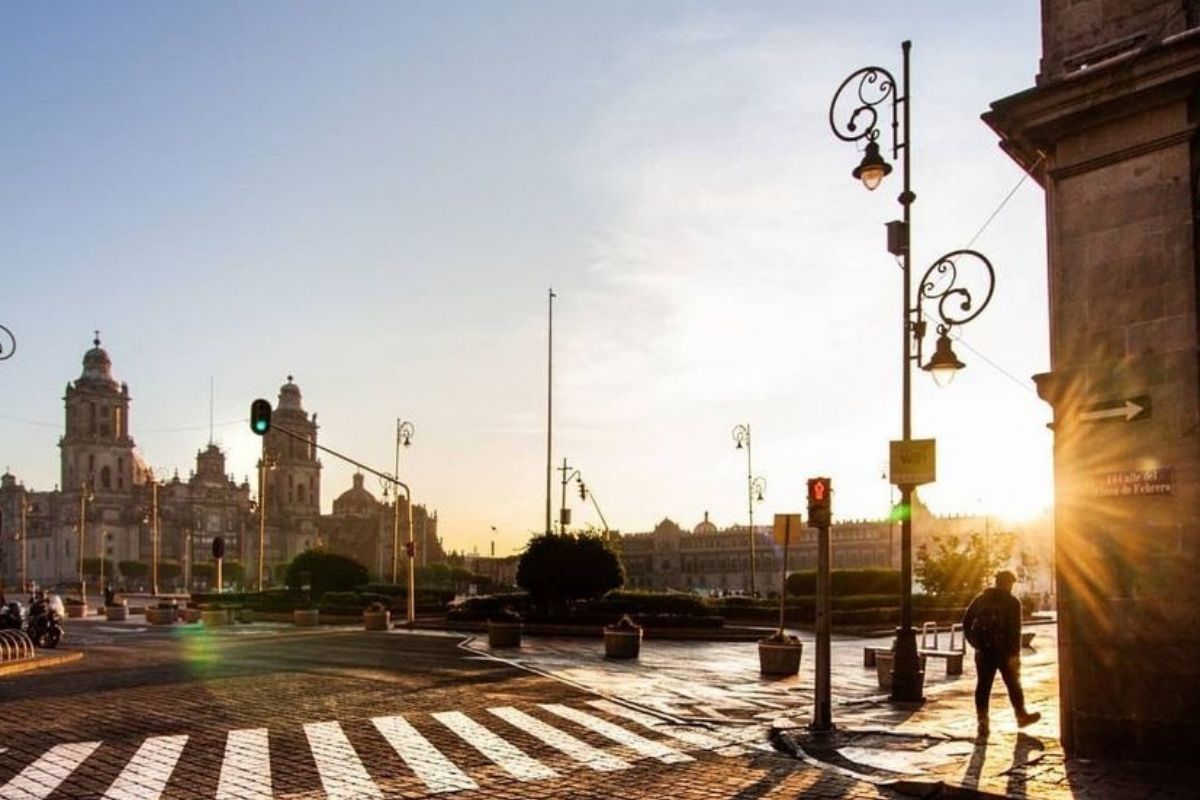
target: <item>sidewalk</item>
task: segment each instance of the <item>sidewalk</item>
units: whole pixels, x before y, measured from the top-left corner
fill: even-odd
[[[1022,651],[1022,677],[1029,708],[1042,712],[1041,722],[1019,731],[998,677],[991,702],[991,734],[985,742],[975,741],[974,670],[969,651],[961,676],[946,676],[944,660],[928,660],[924,703],[920,707],[893,705],[878,687],[874,670],[862,667],[863,646],[888,644],[886,639],[835,637],[831,651],[834,734],[811,734],[806,730],[812,714],[812,634],[800,634],[806,645],[799,676],[778,680],[760,678],[753,644],[644,642],[639,660],[628,662],[605,660],[596,642],[528,637],[520,650],[498,651],[491,655],[666,716],[723,729],[744,743],[754,737],[807,762],[908,795],[920,797],[965,798],[979,797],[1096,800],[1118,798],[1169,800],[1195,797],[1200,791],[1200,770],[1102,762],[1065,762],[1058,737],[1059,723],[1056,626],[1046,624],[1027,627],[1036,633],[1034,647]],[[489,654],[486,642],[472,641],[471,650]]]

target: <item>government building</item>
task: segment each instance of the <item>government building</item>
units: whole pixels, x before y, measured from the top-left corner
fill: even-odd
[[[131,397],[128,385],[114,379],[111,360],[97,337],[84,356],[82,374],[65,388],[63,432],[59,442],[61,483],[51,491],[33,491],[7,470],[0,478],[0,587],[53,587],[79,584],[82,550],[84,579],[98,591],[100,557],[103,552],[106,581],[130,589],[155,590],[152,563],[158,558],[158,590],[207,589],[212,580],[213,540],[221,536],[225,546],[226,583],[256,588],[259,571],[260,517],[265,508],[266,526],[262,541],[264,585],[280,585],[283,567],[300,552],[318,546],[353,557],[368,567],[373,579],[389,580],[391,576],[394,504],[376,500],[355,475],[353,486],[334,501],[332,514],[321,515],[321,463],[313,446],[273,430],[266,435],[259,467],[263,490],[227,475],[224,452],[211,441],[197,452],[195,466],[184,480],[177,469],[170,478],[157,477],[138,452],[131,431]],[[300,390],[290,376],[279,391],[274,420],[316,443],[317,415],[304,410]],[[417,564],[445,560],[437,533],[437,516],[414,504],[413,515]],[[400,564],[408,534],[408,513],[400,498]]]

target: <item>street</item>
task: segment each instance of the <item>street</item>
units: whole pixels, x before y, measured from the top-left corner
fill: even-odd
[[[760,725],[681,725],[550,677],[532,673],[461,646],[462,636],[392,632],[371,634],[348,628],[301,629],[267,623],[212,629],[194,625],[166,628],[72,620],[67,644],[84,652],[83,660],[54,669],[0,678],[0,800],[215,798],[222,800],[418,797],[452,792],[461,797],[659,797],[704,798],[795,796],[866,798],[894,796],[886,790],[773,752]]]

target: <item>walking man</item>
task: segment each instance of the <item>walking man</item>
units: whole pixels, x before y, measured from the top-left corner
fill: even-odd
[[[985,738],[989,732],[989,699],[995,676],[999,672],[1005,684],[1020,727],[1025,727],[1039,721],[1041,713],[1027,711],[1020,681],[1020,659],[1022,611],[1020,601],[1011,594],[1017,577],[1011,571],[1003,570],[996,574],[994,587],[986,589],[974,598],[966,611],[963,621],[963,628],[967,641],[974,647],[977,676],[975,699],[978,722],[978,735]]]

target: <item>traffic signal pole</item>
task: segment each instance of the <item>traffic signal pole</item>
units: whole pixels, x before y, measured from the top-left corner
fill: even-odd
[[[828,732],[834,730],[831,711],[831,539],[830,535],[832,486],[830,478],[822,477],[808,480],[809,526],[818,529],[817,555],[815,656],[816,666],[813,719],[809,727],[813,732]]]
[[[382,472],[328,447],[319,444],[308,437],[282,426],[272,424],[270,417],[270,407],[266,400],[255,400],[251,407],[251,427],[253,432],[259,435],[265,435],[269,429],[274,429],[295,440],[303,442],[321,451],[340,459],[397,487],[404,490],[408,521],[407,562],[408,583],[406,620],[411,624],[415,619],[415,545],[413,537],[413,518],[410,487],[396,476]],[[260,403],[267,403],[266,415],[262,413]]]

